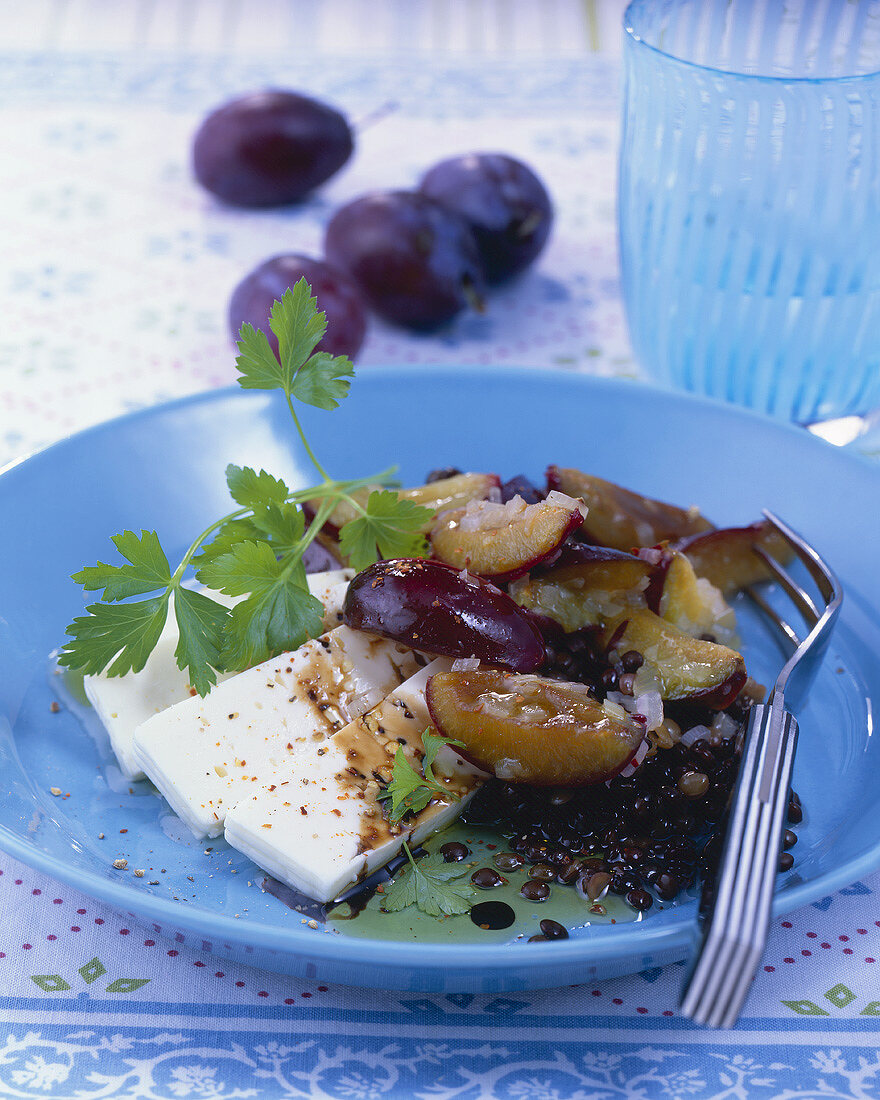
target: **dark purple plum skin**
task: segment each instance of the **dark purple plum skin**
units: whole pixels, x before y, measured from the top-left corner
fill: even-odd
[[[343,610],[344,621],[349,627],[379,634],[426,653],[451,657],[475,657],[490,665],[518,672],[533,672],[543,663],[546,651],[540,628],[508,595],[488,582],[472,576],[464,579],[459,571],[436,561],[421,559],[397,559],[376,563],[357,575],[349,585]]]
[[[393,324],[430,331],[450,320],[468,305],[479,305],[482,288],[481,265],[474,237],[464,220],[423,194],[406,191],[383,191],[366,194],[339,209],[326,227],[325,254],[330,263],[347,273],[357,284],[374,311]]]
[[[193,170],[200,184],[227,204],[244,207],[265,207],[289,204],[300,200],[333,175],[347,162],[354,148],[352,132],[344,116],[332,107],[315,99],[291,91],[269,90],[247,94],[230,101],[211,112],[201,124],[194,138],[192,156]]]
[[[518,474],[503,483],[501,487],[501,496],[502,502],[507,502],[518,495],[529,505],[538,503],[545,498],[546,494],[540,489],[524,474]]]
[[[486,280],[489,284],[499,283],[521,272],[535,260],[547,243],[553,220],[552,202],[544,184],[526,164],[508,155],[495,153],[472,153],[445,159],[429,169],[420,182],[419,189],[464,217],[473,231],[480,253]]]
[[[246,276],[234,290],[228,308],[228,321],[232,339],[237,340],[242,323],[248,322],[264,332],[277,356],[278,352],[277,338],[268,325],[273,303],[304,277],[309,284],[320,308],[327,316],[327,331],[315,349],[334,355],[347,355],[354,360],[362,345],[367,330],[367,316],[361,296],[356,286],[347,276],[321,261],[298,254],[282,254],[266,260]]]

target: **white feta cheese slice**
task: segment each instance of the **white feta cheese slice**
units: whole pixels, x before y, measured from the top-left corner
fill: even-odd
[[[312,754],[329,736],[372,707],[419,668],[422,662],[412,651],[386,639],[340,626],[323,636],[222,682],[206,698],[187,698],[138,726],[134,738],[134,759],[196,836],[219,836],[227,811],[275,770],[302,753]]]
[[[391,777],[394,757],[401,744],[415,770],[421,771],[422,732],[431,725],[424,694],[428,677],[451,666],[446,658],[438,658],[389,694],[381,703],[327,740],[290,760],[226,814],[225,839],[273,876],[318,901],[330,901],[388,861],[400,850],[403,840],[415,844],[455,819],[480,785],[482,776],[449,748],[442,749],[435,762],[434,773],[451,793],[448,801],[437,799],[405,825],[390,825],[376,796]]]
[[[84,677],[83,684],[86,695],[108,733],[113,751],[124,776],[131,781],[142,779],[144,774],[135,758],[133,748],[134,731],[143,721],[194,694],[186,674],[178,668],[174,655],[179,636],[172,605],[164,628],[142,671],[119,677],[110,677],[103,673]],[[354,574],[353,570],[341,569],[308,575],[307,579],[310,591],[325,605],[324,626],[328,631],[339,624],[348,583]],[[209,589],[199,589],[216,601],[231,607],[239,600]],[[228,674],[218,674],[218,682],[228,678]]]

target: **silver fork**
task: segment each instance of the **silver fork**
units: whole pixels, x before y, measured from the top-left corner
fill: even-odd
[[[763,512],[769,521],[785,538],[814,581],[822,599],[821,605],[791,577],[787,570],[759,547],[754,548],[807,623],[809,633],[802,640],[797,630],[777,614],[761,593],[750,589],[749,594],[781,632],[791,652],[766,703],[752,706],[745,730],[739,776],[730,808],[724,843],[714,883],[705,885],[701,905],[702,938],[680,999],[683,1014],[697,1022],[716,1027],[732,1027],[737,1020],[766,944],[798,729],[793,713],[803,704],[823,656],[842,602],[842,591],[837,578],[815,550],[773,513]]]

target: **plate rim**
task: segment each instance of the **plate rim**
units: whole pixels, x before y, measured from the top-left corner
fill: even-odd
[[[683,951],[694,939],[697,924],[692,916],[660,925],[649,920],[588,927],[576,937],[556,943],[550,958],[544,947],[518,941],[493,945],[428,943],[316,934],[293,925],[283,929],[186,906],[140,890],[136,883],[118,882],[89,869],[69,868],[59,858],[41,851],[0,821],[0,848],[21,862],[141,920],[155,920],[224,942],[339,964],[366,964],[388,968],[390,974],[417,968],[421,971],[440,968],[458,973],[477,968],[483,973],[527,971],[568,962],[588,965],[638,954]],[[880,468],[863,455],[838,448],[798,427],[716,399],[659,387],[633,379],[603,378],[551,368],[454,364],[419,365],[417,375],[411,366],[364,366],[358,375],[360,385],[369,379],[438,382],[443,375],[482,375],[496,382],[505,378],[538,382],[543,378],[599,390],[708,410],[785,436],[880,483]],[[72,433],[35,452],[16,458],[0,469],[0,495],[15,481],[18,470],[50,460],[70,446],[87,446],[96,436],[195,407],[235,400],[273,401],[271,391],[245,391],[234,384],[202,391],[127,412]],[[875,843],[860,855],[809,880],[791,885],[774,895],[773,915],[789,912],[849,884],[880,866],[880,833]]]

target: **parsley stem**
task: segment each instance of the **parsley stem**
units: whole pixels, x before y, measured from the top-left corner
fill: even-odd
[[[301,558],[305,551],[318,535],[335,507],[334,500],[325,498],[319,507],[309,527],[297,544],[296,551],[297,558]]]
[[[178,587],[185,571],[195,553],[208,536],[229,521],[240,518],[253,511],[249,508],[242,508],[229,514],[214,522],[193,540],[171,578],[171,584],[168,590]]]
[[[318,460],[309,444],[301,425],[294,406],[290,392],[285,390],[288,407],[300,437],[302,444],[313,464],[324,480],[325,485],[330,485],[333,481]]]

